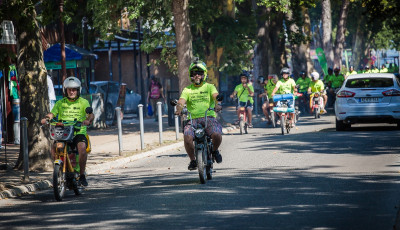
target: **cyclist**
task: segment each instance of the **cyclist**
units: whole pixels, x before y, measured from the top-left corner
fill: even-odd
[[[345,79],[343,75],[341,73],[340,75],[340,70],[339,68],[335,68],[334,71],[334,75],[332,75],[329,79],[329,85],[331,86],[329,89],[329,102],[330,100],[329,106],[333,106],[334,100],[335,102],[336,93],[336,89],[340,88],[342,85]]]
[[[279,89],[280,94],[288,94],[292,93],[292,94],[297,92],[296,84],[294,80],[293,79],[289,77],[290,73],[290,69],[286,67],[283,67],[280,73],[282,79],[278,81],[276,85],[271,94],[272,99],[273,97],[278,91]],[[293,108],[294,110],[294,99],[292,100],[288,100],[288,104],[289,108]],[[294,125],[293,123],[294,119],[294,113],[290,113],[290,123],[293,128]],[[281,102],[279,100],[279,102],[277,104]]]
[[[312,98],[314,94],[318,92],[322,97],[323,98],[323,102],[321,105],[321,113],[324,114],[326,113],[325,109],[324,109],[327,102],[327,97],[326,93],[324,89],[324,83],[320,80],[319,79],[319,74],[316,72],[312,72],[311,74],[311,78],[312,82],[310,83],[310,87],[308,88],[308,92],[310,95],[310,111],[312,111]]]
[[[328,73],[323,79],[324,84],[326,84],[329,88],[330,86],[329,79],[330,81],[330,79],[333,75],[333,70],[330,66],[328,69]]]
[[[76,118],[76,121],[82,122],[82,126],[80,130],[76,132],[73,141],[74,145],[77,146],[79,156],[80,176],[80,183],[84,186],[89,186],[85,176],[85,172],[87,159],[87,155],[86,150],[88,142],[86,135],[87,133],[86,126],[89,126],[92,122],[94,118],[94,114],[86,114],[86,108],[91,107],[88,101],[80,96],[81,90],[82,89],[80,80],[75,77],[71,76],[66,78],[63,84],[63,92],[66,96],[60,100],[56,102],[56,103],[50,113],[47,114],[41,121],[42,125],[43,124],[57,116],[59,120],[68,121],[74,121]],[[54,159],[55,156],[55,147],[54,145],[51,152]]]
[[[191,113],[193,124],[189,121],[184,128],[184,145],[190,160],[188,168],[190,170],[195,170],[197,166],[194,153],[194,146],[193,141],[194,137],[194,133],[191,125],[196,126],[199,124],[205,126],[205,117],[204,119],[205,111],[210,107],[215,107],[215,111],[218,113],[221,109],[221,105],[217,101],[218,91],[214,85],[205,82],[207,75],[207,68],[205,63],[201,61],[194,61],[189,67],[189,73],[192,84],[186,87],[182,92],[177,105],[175,114],[180,115],[185,104],[187,104],[187,110]],[[222,141],[222,125],[217,121],[215,112],[214,111],[208,111],[207,126],[205,128],[206,134],[211,137],[213,146],[212,153],[214,156],[217,163],[222,163],[222,156],[218,149]]]
[[[265,79],[263,84],[264,92],[263,94],[260,94],[260,97],[267,95],[268,97],[268,102],[267,100],[263,103],[262,108],[264,114],[268,120],[268,124],[272,124],[272,122],[269,115],[270,105],[270,103],[274,103],[271,95],[274,88],[275,88],[278,81],[279,80],[277,75],[275,74],[270,74],[269,76],[268,74],[268,79]]]
[[[304,98],[305,98],[305,108],[309,108],[306,106],[308,103],[307,104],[308,98],[308,94],[307,94],[309,86],[311,82],[311,80],[307,75],[305,71],[301,71],[300,74],[300,78],[298,78],[296,82],[296,86],[298,90],[299,93],[302,93]],[[303,106],[302,104],[301,106]]]
[[[357,74],[357,72],[355,71],[353,66],[350,66],[349,69],[349,71],[347,72],[345,77],[347,78],[349,75]]]
[[[252,97],[254,94],[254,89],[252,84],[249,84],[249,78],[246,74],[242,73],[240,76],[241,84],[240,84],[236,86],[234,92],[229,97],[234,98],[238,93],[239,103],[237,109],[237,114],[238,118],[240,117],[240,113],[239,108],[241,107],[245,107],[247,111],[248,119],[249,123],[248,127],[250,128],[254,127],[252,125],[252,112],[253,108]],[[238,123],[239,121],[235,122]]]
[[[388,67],[387,69],[385,64],[382,64],[382,66],[380,72],[381,73],[388,73]]]

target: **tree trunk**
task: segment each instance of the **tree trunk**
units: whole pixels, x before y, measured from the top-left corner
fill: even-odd
[[[305,71],[309,74],[314,70],[313,61],[312,63],[310,52],[310,43],[312,35],[311,32],[311,22],[310,17],[308,11],[308,9],[304,7],[302,7],[303,14],[304,18],[304,22],[303,31],[306,37],[308,42],[307,42],[301,46],[303,46],[304,54],[306,60],[306,64]]]
[[[31,170],[37,170],[50,169],[52,165],[50,157],[50,142],[47,133],[40,126],[40,121],[49,111],[49,105],[46,69],[44,63],[42,45],[38,24],[36,20],[36,12],[31,0],[29,2],[18,5],[20,12],[23,12],[16,22],[17,34],[19,48],[18,53],[18,73],[20,78],[21,100],[21,117],[26,117],[28,120],[28,135],[29,165]],[[22,169],[22,146],[21,144],[20,155],[16,167]]]
[[[322,38],[322,43],[325,54],[327,61],[328,66],[332,66],[333,64],[333,58],[334,60],[332,49],[332,30],[331,9],[331,4],[330,0],[322,0],[322,16],[321,14],[322,20],[322,31],[323,29]]]
[[[287,62],[285,48],[285,39],[283,35],[283,26],[284,14],[281,12],[271,12],[270,18],[269,35],[270,43],[270,47],[265,48],[272,51],[272,55],[267,55],[273,58],[269,58],[268,67],[268,73],[275,74],[279,75],[280,71],[283,66],[287,66]]]
[[[179,87],[180,93],[187,86],[190,84],[188,69],[191,62],[192,54],[192,39],[190,27],[189,14],[188,8],[189,6],[189,0],[173,0],[172,4],[173,6],[173,10],[175,26],[176,38],[177,53],[178,61],[178,69]]]
[[[340,12],[338,27],[336,37],[334,53],[334,66],[341,68],[342,62],[342,55],[344,47],[345,39],[345,33],[347,18],[349,7],[350,0],[342,0],[342,4]]]
[[[353,36],[352,52],[351,65],[353,65],[355,69],[359,69],[361,66],[361,60],[363,56],[363,52],[364,36],[363,30],[364,24],[364,18],[361,14],[360,16],[361,17],[358,21],[358,23],[356,32]]]
[[[268,70],[268,66],[263,63],[267,63],[266,56],[266,51],[265,47],[266,39],[270,37],[269,36],[267,28],[268,21],[266,19],[265,21],[261,20],[257,20],[257,30],[256,32],[258,40],[259,38],[259,43],[255,46],[254,50],[253,65],[254,63],[253,71],[253,75],[257,78],[260,76],[267,77]],[[252,5],[254,13],[255,11],[256,17],[257,19],[262,18],[266,18],[267,9],[264,7],[258,7],[255,0],[252,0]]]

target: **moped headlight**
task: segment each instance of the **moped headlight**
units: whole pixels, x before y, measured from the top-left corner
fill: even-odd
[[[195,134],[196,138],[202,138],[204,136],[205,132],[203,128],[199,129],[197,129],[195,130]]]

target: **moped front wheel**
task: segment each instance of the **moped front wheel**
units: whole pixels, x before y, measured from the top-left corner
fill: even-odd
[[[240,118],[239,125],[240,130],[240,134],[242,135],[244,131],[244,122],[242,118]]]
[[[53,178],[53,188],[55,199],[58,201],[62,201],[63,198],[65,194],[66,186],[66,175],[63,171],[63,165],[62,163],[60,164],[56,164],[54,165]]]
[[[199,176],[201,184],[205,184],[206,182],[206,164],[207,160],[205,155],[205,151],[204,147],[199,147],[201,148],[196,149],[196,156],[197,166],[199,174]]]
[[[284,114],[282,114],[280,119],[281,121],[281,132],[283,136],[285,132],[285,121],[286,123],[285,119],[286,121],[285,117],[286,118]]]
[[[319,107],[315,108],[314,109],[314,113],[315,119],[319,118],[320,110],[319,112]]]

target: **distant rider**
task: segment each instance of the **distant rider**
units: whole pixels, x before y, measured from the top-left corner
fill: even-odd
[[[320,80],[319,79],[319,73],[315,72],[312,72],[311,74],[311,78],[312,82],[310,84],[310,88],[309,86],[308,92],[310,95],[310,111],[312,111],[312,99],[314,95],[314,93],[319,93],[322,97],[323,100],[321,104],[321,113],[324,114],[326,113],[325,108],[327,101],[327,96],[324,88],[324,83]]]
[[[297,92],[296,85],[295,81],[291,78],[289,77],[290,73],[290,69],[286,67],[283,67],[280,73],[282,79],[277,82],[276,86],[273,90],[271,94],[272,99],[273,97],[278,91],[279,89],[280,94],[293,94]],[[294,109],[294,97],[292,100],[288,100],[288,107]],[[294,113],[290,113],[290,123],[293,128],[294,125],[293,123],[294,119]],[[280,102],[276,103],[279,104]]]
[[[63,93],[67,96],[61,99],[62,100],[57,101],[50,113],[46,115],[46,117],[41,120],[41,123],[44,124],[49,120],[53,119],[54,117],[58,116],[58,120],[67,121],[75,121],[82,122],[82,126],[80,130],[75,134],[73,141],[74,145],[77,146],[79,156],[80,176],[80,183],[84,186],[88,185],[85,175],[86,164],[87,160],[87,155],[86,150],[88,142],[87,137],[86,139],[87,130],[86,126],[89,126],[92,122],[94,118],[94,114],[86,114],[86,108],[91,107],[88,101],[80,96],[81,90],[82,89],[80,80],[77,78],[72,76],[67,78],[66,78],[63,84]],[[52,153],[53,159],[55,156],[55,145],[52,149]]]
[[[241,84],[240,84],[236,86],[234,92],[229,97],[234,98],[237,94],[238,96],[239,101],[237,109],[237,113],[238,119],[240,116],[240,112],[239,108],[241,107],[245,107],[247,111],[249,124],[248,127],[250,128],[254,127],[252,125],[252,112],[253,108],[252,97],[254,94],[254,89],[252,84],[249,84],[249,78],[246,74],[242,73],[240,76]]]
[[[270,103],[274,103],[273,99],[271,95],[274,88],[275,88],[278,81],[279,80],[277,75],[275,74],[270,74],[269,76],[268,74],[268,79],[265,79],[263,84],[264,92],[263,94],[260,94],[260,97],[267,95],[268,97],[268,101],[265,101],[262,106],[262,110],[268,121],[268,124],[272,124],[271,117],[270,119],[269,113],[270,107]]]
[[[222,156],[218,149],[222,141],[222,125],[217,121],[215,112],[220,112],[222,107],[217,101],[218,91],[214,85],[205,82],[207,75],[207,68],[205,63],[201,61],[196,61],[190,64],[189,71],[190,79],[192,83],[183,90],[179,99],[175,114],[180,115],[185,104],[187,105],[187,109],[191,114],[193,122],[192,126],[197,126],[197,124],[205,125],[205,120],[204,116],[207,109],[215,106],[215,111],[210,111],[206,114],[208,115],[207,127],[205,127],[206,134],[211,137],[213,146],[212,153],[214,156],[217,163],[222,163]],[[194,151],[194,132],[189,121],[184,128],[184,143],[185,149],[191,161],[190,162],[188,168],[190,170],[195,170],[197,167]]]

